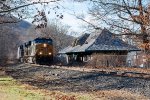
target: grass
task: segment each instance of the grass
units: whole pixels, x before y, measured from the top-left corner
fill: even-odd
[[[7,76],[3,75],[5,76],[0,76],[0,100],[112,100],[120,100],[118,99],[125,100],[134,100],[132,99],[139,100],[148,100],[148,98],[139,94],[132,93],[128,91],[118,90],[105,90],[89,92],[82,92],[84,93],[77,92],[79,93],[71,92],[65,92],[55,91],[51,91],[44,89],[40,89],[36,87],[28,85],[29,84],[22,84],[11,77]]]
[[[14,80],[13,78],[6,76],[2,76],[4,77],[0,77],[0,96],[2,100],[42,100],[47,98],[42,94],[39,93],[41,92],[35,92],[27,89],[22,85]]]
[[[92,98],[87,95],[81,95],[83,94],[79,95],[78,93],[65,93],[57,91],[50,91],[43,89],[39,89],[36,87],[31,86],[26,84],[22,84],[18,82],[14,79],[8,76],[0,76],[0,100],[91,100]]]

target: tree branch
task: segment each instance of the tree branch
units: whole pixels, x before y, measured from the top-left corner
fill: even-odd
[[[103,19],[102,21],[104,21],[107,25],[111,25],[122,29],[127,29],[125,30],[132,31],[130,29],[125,27],[114,24],[112,24]]]
[[[118,14],[118,17],[124,20],[131,22],[136,22],[133,20],[131,20],[127,18],[123,17],[122,16]],[[142,24],[138,21],[136,21],[137,24]]]
[[[113,5],[115,7],[119,7],[124,8],[128,7],[130,9],[134,10],[138,10],[139,11],[140,10],[139,7],[134,7],[136,6],[133,7],[125,5],[124,7],[124,5],[120,5],[115,3],[111,3],[109,2],[105,3],[99,0],[100,1],[92,0],[94,2],[102,4],[105,6],[108,5]],[[149,12],[145,9],[142,10],[146,13],[147,13]]]
[[[45,4],[43,3],[47,3],[47,4],[51,2],[61,1],[59,0],[52,0],[54,1],[42,2],[35,2],[27,4],[13,8],[7,10],[1,11],[0,10],[0,14],[3,13],[5,13],[13,11],[24,7],[37,4],[41,3]]]
[[[134,16],[133,18],[133,15],[129,9],[125,1],[126,0],[123,0],[123,2],[128,13],[133,20],[135,22],[139,24],[143,24],[142,23],[136,20]]]

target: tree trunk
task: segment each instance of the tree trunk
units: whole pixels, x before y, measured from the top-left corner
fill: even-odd
[[[145,17],[143,13],[143,11],[142,0],[138,0],[139,9],[139,13],[140,19],[142,23],[140,24],[141,30],[141,34],[143,34],[142,41],[143,39],[143,44],[145,44],[149,42],[147,33],[146,28],[146,26],[144,24],[144,17]],[[146,45],[144,49],[146,50],[144,51],[147,51]]]

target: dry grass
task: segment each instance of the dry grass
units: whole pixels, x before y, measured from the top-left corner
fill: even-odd
[[[3,74],[3,76],[0,76],[0,95],[1,99],[0,100],[87,100],[86,96],[82,95],[78,95],[78,93],[66,93],[58,91],[51,91],[44,89],[40,89],[37,87],[26,84],[22,84],[19,82],[18,82],[12,78]],[[1,70],[0,73],[3,73]]]
[[[28,90],[28,89],[22,87],[22,84],[18,82],[12,78],[7,76],[1,76],[0,79],[0,92],[1,100],[43,100],[48,97],[43,96],[43,94],[39,92],[33,92],[32,90]]]
[[[148,98],[144,96],[139,94],[135,94],[134,92],[134,94],[129,91],[117,90],[106,90],[108,91],[104,90],[106,91],[101,91],[93,92],[93,95],[97,97],[98,99],[103,100],[150,100]]]
[[[126,71],[131,72],[143,73],[150,74],[150,68],[141,68],[127,67],[121,67],[123,66],[119,67],[112,67],[98,66],[95,68],[94,68],[91,66],[82,66],[84,67],[78,66],[73,67],[75,66],[68,67],[64,66],[52,66],[51,67],[56,68],[58,68],[72,70],[83,71],[87,72],[96,71],[117,71],[128,72]],[[32,64],[32,65],[37,67],[38,66],[42,66],[40,65],[36,65]],[[51,66],[45,66],[45,67],[49,67]]]
[[[142,73],[146,74],[150,74],[150,69],[140,68],[135,68],[131,67],[133,68],[125,67],[103,67],[95,68],[83,67],[85,68],[77,67],[59,67],[63,69],[74,70],[85,72],[97,72],[101,71],[112,72],[117,72],[117,71],[122,73],[125,72],[141,73],[142,75]],[[146,78],[150,78],[150,75],[143,75],[145,76],[140,76]]]
[[[76,93],[74,92],[66,93],[58,91],[51,91],[43,89],[38,89],[32,86],[28,85],[22,85],[24,86],[28,89],[33,91],[35,92],[39,92],[43,93],[46,97],[50,96],[50,97],[54,99],[52,100],[149,100],[148,98],[142,95],[129,92],[130,91],[116,90],[107,90],[92,92],[84,92],[86,93],[80,92]],[[49,100],[51,98],[47,99]]]
[[[110,70],[123,71],[137,72],[141,73],[145,73],[150,74],[150,69],[142,68],[136,68],[130,67],[132,68],[128,67],[99,67],[102,68]]]
[[[19,85],[19,90],[17,88],[17,91],[25,91],[25,92],[16,92],[16,90],[12,92],[0,92],[0,96],[3,96],[4,100],[18,100],[16,99],[23,100],[149,100],[148,97],[146,97],[143,95],[135,93],[129,92],[131,91],[119,90],[105,90],[89,92],[69,92],[51,91],[45,89],[40,89],[37,87],[32,86],[27,84],[14,84],[18,87]],[[90,72],[97,71],[106,70],[110,70],[129,71],[137,71],[141,72],[140,68],[114,68],[108,67],[110,68],[103,67],[99,69],[79,68],[81,67],[59,67],[63,69],[65,69],[74,70]],[[34,73],[35,77],[34,79],[38,77],[39,77],[39,80],[51,80],[56,77],[53,77],[49,79],[46,79],[48,78],[44,76],[44,72],[43,74],[42,72],[40,78],[39,75],[36,73]],[[150,72],[150,71],[146,71],[146,69],[141,69],[145,71],[143,72],[146,73]],[[17,99],[16,98],[14,99],[10,98],[13,96],[13,97],[17,96]],[[4,91],[4,87],[0,87],[2,91],[3,89]],[[9,86],[8,87],[7,87],[9,91],[9,88],[13,88]],[[29,99],[24,99],[27,97],[29,97]],[[21,93],[19,96],[18,98],[18,94],[19,93]],[[10,96],[9,93],[12,93]],[[59,68],[58,66],[55,67],[57,67]],[[10,85],[12,85],[11,83]],[[20,89],[21,87],[21,90]]]
[[[72,67],[68,67],[62,66],[61,67],[57,66],[55,67],[65,69],[73,70],[84,71],[88,72],[95,71],[99,71],[103,70],[110,71],[125,71],[134,72],[145,73],[150,74],[150,68],[140,68],[126,67],[101,67],[93,68],[90,66],[91,67],[87,66],[83,67],[78,66],[77,68],[77,66],[73,67],[72,65]]]
[[[18,83],[11,78],[7,77],[3,78],[1,78],[1,80],[5,80],[4,82],[0,82],[0,86],[1,90],[0,91],[0,95],[2,99],[3,100],[149,100],[146,97],[138,94],[134,94],[128,91],[116,90],[110,90],[91,92],[87,92],[83,93],[79,92],[69,92],[51,91],[44,89],[40,89],[36,87],[26,84],[22,84]]]
[[[75,95],[68,93],[69,94],[57,91],[51,91],[44,89],[40,89],[36,87],[26,84],[24,84],[21,86],[29,90],[30,90],[35,93],[41,93],[46,97],[48,97],[44,99],[49,100],[76,100],[76,99]]]

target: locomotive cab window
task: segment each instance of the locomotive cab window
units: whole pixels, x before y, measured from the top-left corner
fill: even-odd
[[[52,44],[52,39],[41,39],[37,38],[39,39],[35,39],[35,43],[45,43]]]

